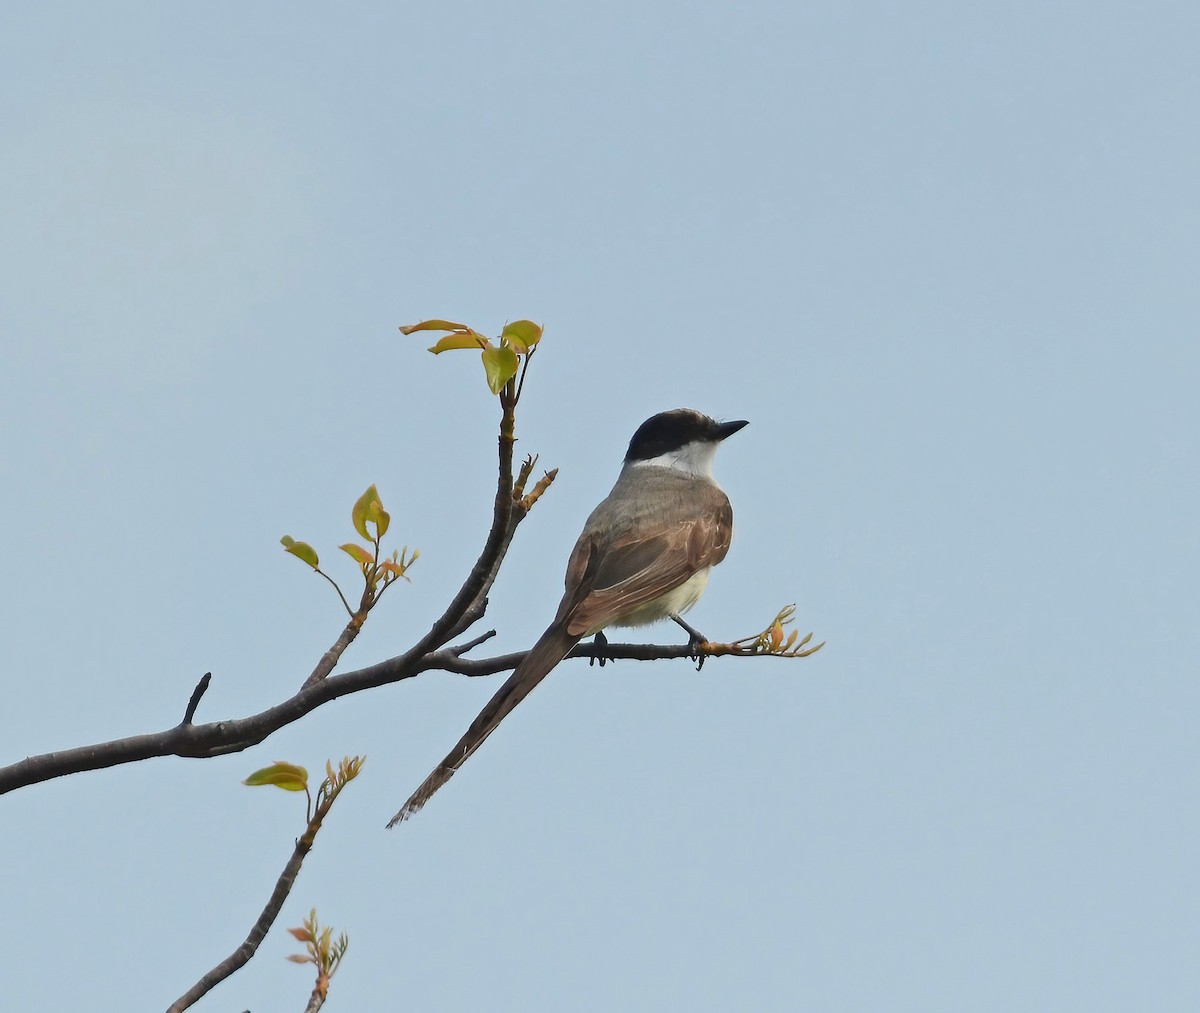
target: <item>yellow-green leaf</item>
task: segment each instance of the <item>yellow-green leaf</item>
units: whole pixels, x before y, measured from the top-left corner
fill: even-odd
[[[352,521],[356,530],[363,538],[373,539],[366,527],[367,521],[371,519],[372,504],[379,502],[379,496],[376,487],[373,483],[357,500],[352,510]]]
[[[374,559],[373,554],[363,547],[354,543],[349,543],[339,546],[342,550],[352,557],[355,561],[365,565],[372,563]]]
[[[485,348],[491,346],[491,342],[486,336],[473,331],[465,333],[453,333],[442,338],[427,350],[436,355],[449,350]]]
[[[318,555],[311,545],[294,539],[290,535],[285,535],[280,540],[286,551],[294,555],[315,569],[320,565]]]
[[[518,352],[522,353],[526,352],[540,341],[544,328],[529,320],[518,320],[505,325],[501,336]]]
[[[390,525],[390,514],[383,509],[380,503],[376,501],[374,510],[369,518],[375,522],[377,529],[377,535],[380,539],[385,535]]]
[[[394,578],[402,578],[407,581],[411,580],[406,575],[406,568],[395,562],[390,561],[386,561],[380,564],[380,570],[385,573],[391,574]]]
[[[489,386],[493,394],[499,394],[506,384],[516,373],[519,367],[519,361],[516,354],[511,348],[503,347],[486,348],[482,353],[482,358]]]
[[[438,330],[453,331],[470,330],[466,325],[450,321],[437,319],[429,319],[413,325],[400,326],[399,330],[406,335],[421,331]]]
[[[305,790],[307,786],[308,776],[306,769],[300,766],[282,761],[278,761],[270,766],[255,771],[241,783],[251,786],[273,785],[282,789],[295,792]]]

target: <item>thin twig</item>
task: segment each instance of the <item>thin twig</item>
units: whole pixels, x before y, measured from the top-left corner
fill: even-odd
[[[201,678],[194,689],[185,711],[181,725],[191,725],[198,706],[211,681],[211,672],[206,672]]]
[[[187,991],[168,1008],[167,1013],[180,1013],[191,1006],[214,987],[237,971],[251,959],[274,922],[291,891],[304,860],[311,849],[316,835],[332,801],[331,798],[321,805],[301,838],[296,842],[293,852],[277,881],[270,898],[242,944],[231,954],[207,972]]]
[[[503,407],[498,442],[498,472],[492,524],[483,549],[467,578],[447,608],[426,633],[403,657],[409,663],[414,663],[431,651],[437,650],[464,630],[463,618],[475,613],[493,583],[516,528],[526,513],[513,500],[513,449],[515,441],[515,400],[503,395],[501,401]]]
[[[526,456],[522,462],[513,486],[512,496],[514,501],[519,502],[523,498],[526,484],[538,459],[538,455],[535,454]]]
[[[546,472],[543,476],[535,485],[528,495],[523,496],[520,502],[524,511],[528,513],[553,482],[558,474],[558,469],[554,468]]]
[[[327,763],[329,775],[318,790],[316,809],[308,819],[304,834],[296,843],[292,854],[279,877],[269,900],[244,941],[233,953],[207,972],[186,992],[169,1007],[167,1013],[179,1013],[190,1006],[219,983],[229,977],[252,958],[276,919],[284,903],[291,892],[303,861],[312,848],[317,834],[340,793],[362,768],[363,756],[343,760],[337,775]],[[324,974],[327,969],[319,965],[320,974]]]
[[[354,615],[353,609],[351,608],[340,587],[331,577],[318,568],[314,568],[316,572],[330,583],[337,593],[348,614],[352,616]]]
[[[307,689],[325,679],[333,671],[344,652],[356,638],[361,630],[365,616],[365,611],[353,615],[350,621],[343,630],[338,639],[322,656],[317,665],[302,685],[301,690]]]
[[[466,643],[445,649],[455,657],[460,657],[498,634],[494,628],[479,635]]]
[[[410,663],[441,647],[482,617],[487,594],[495,580],[516,528],[528,511],[522,504],[514,502],[513,449],[515,441],[515,398],[501,397],[502,412],[498,445],[498,473],[492,525],[479,558],[451,603],[426,634],[402,657]],[[355,613],[337,643],[328,651],[301,689],[308,689],[327,678],[346,648],[356,637],[370,607],[365,592],[363,606]]]
[[[535,346],[529,348],[525,356],[519,380],[516,389],[514,399],[514,403],[519,402],[522,391],[526,373],[528,369],[531,359],[537,347]]]

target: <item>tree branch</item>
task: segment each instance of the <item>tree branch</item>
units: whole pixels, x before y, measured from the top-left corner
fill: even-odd
[[[498,472],[492,524],[480,556],[452,601],[426,634],[398,660],[411,665],[431,652],[437,650],[479,620],[486,610],[487,598],[517,527],[528,513],[533,501],[525,502],[522,496],[527,472],[523,467],[519,487],[514,489],[513,460],[516,397],[507,390],[500,397],[502,409],[498,446]],[[370,607],[364,598],[363,606],[354,614],[336,643],[325,654],[302,686],[302,690],[310,689],[327,678],[348,646],[356,637]],[[548,475],[538,486],[538,496],[554,478]]]
[[[198,725],[190,724],[191,703],[184,723],[168,730],[29,757],[0,770],[0,794],[57,777],[167,755],[206,757],[244,750],[323,704],[347,694],[409,678],[434,667],[452,670],[461,660],[439,650],[484,615],[490,589],[520,521],[528,514],[527,506],[514,500],[513,457],[516,397],[508,387],[500,398],[502,410],[498,440],[498,471],[492,523],[481,554],[449,606],[421,639],[402,655],[382,663],[339,676],[330,675],[339,658],[356,636],[363,620],[354,615],[334,645],[323,656],[298,693],[279,704],[248,718]]]
[[[276,882],[270,898],[242,944],[231,954],[207,972],[186,992],[168,1008],[167,1013],[180,1013],[191,1006],[218,984],[233,974],[252,959],[262,941],[273,924],[292,890],[304,860],[311,850],[317,834],[337,795],[333,793],[324,799],[309,822],[305,832],[295,845],[293,852]]]
[[[306,689],[324,680],[334,668],[345,651],[356,638],[366,617],[365,613],[353,615],[335,643],[322,656],[317,665],[302,685],[302,689]]]
[[[186,992],[168,1008],[167,1013],[179,1013],[191,1006],[215,986],[230,976],[247,963],[254,955],[280,911],[293,886],[302,864],[313,844],[307,834],[298,841],[275,886],[270,899],[244,941],[235,951],[205,974]]]
[[[459,656],[464,649],[451,647],[428,653],[412,662],[406,654],[357,670],[330,677],[279,704],[247,717],[200,724],[180,724],[162,731],[131,736],[102,743],[35,755],[0,769],[0,794],[66,775],[169,755],[203,758],[239,752],[260,743],[277,730],[295,722],[322,705],[345,696],[412,678],[428,671],[443,671],[469,677],[483,677],[514,669],[527,652],[517,652],[484,659],[470,659]],[[609,644],[604,651],[605,658],[644,661],[690,658],[694,650],[687,645]],[[774,657],[742,645],[710,643],[701,645],[702,652],[710,656]],[[567,658],[591,658],[593,654],[589,644],[575,647]]]
[[[466,580],[447,608],[430,629],[402,658],[411,663],[440,648],[481,616],[486,605],[486,596],[494,581],[517,526],[527,513],[513,498],[513,449],[515,441],[515,400],[501,396],[502,414],[498,444],[498,475],[491,527],[482,551]]]
[[[203,679],[190,700],[183,724],[160,731],[32,756],[0,769],[0,794],[63,776],[168,755],[203,758],[244,751],[326,703],[351,694],[411,678],[434,669],[476,678],[514,669],[525,652],[476,661],[460,656],[486,639],[486,635],[454,649],[445,645],[476,622],[485,612],[489,593],[518,525],[554,476],[549,472],[528,496],[524,489],[535,459],[529,458],[514,484],[513,465],[515,395],[511,384],[501,396],[502,414],[498,444],[498,475],[492,523],[481,554],[450,605],[416,644],[403,654],[371,666],[338,675],[329,674],[362,625],[353,618],[296,695],[251,716],[198,725],[190,723],[207,683]],[[603,652],[606,659],[661,660],[696,656],[691,646],[609,645]],[[698,648],[704,656],[772,656],[749,640],[728,644],[704,643]],[[576,647],[567,657],[594,657],[592,647]]]

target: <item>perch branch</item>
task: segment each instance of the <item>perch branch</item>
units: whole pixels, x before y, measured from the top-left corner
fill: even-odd
[[[106,768],[159,756],[207,758],[246,750],[319,707],[341,697],[412,678],[429,671],[443,671],[468,677],[482,677],[513,670],[526,654],[522,651],[479,660],[460,657],[466,645],[430,652],[412,661],[407,653],[361,669],[332,676],[278,704],[248,717],[201,724],[182,724],[157,732],[136,735],[101,743],[35,755],[0,769],[0,794],[70,774]],[[690,658],[694,650],[686,645],[609,644],[604,653],[610,659],[647,661]],[[704,643],[698,649],[709,656],[778,657],[755,649],[753,645]],[[590,644],[575,647],[567,658],[592,658]]]

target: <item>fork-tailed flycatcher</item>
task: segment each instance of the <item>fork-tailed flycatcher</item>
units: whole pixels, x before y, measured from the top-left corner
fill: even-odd
[[[610,626],[640,626],[670,617],[687,630],[694,646],[703,638],[680,618],[704,592],[710,568],[725,559],[732,532],[732,507],[712,475],[712,460],[719,443],[748,424],[744,421],[719,422],[693,409],[679,409],[652,416],[635,431],[614,488],[590,515],[570,557],[565,578],[565,592],[553,622],[481,712],[457,744],[389,823],[389,827],[412,816],[443,786],[503,720],[585,636],[598,635],[598,645],[604,644],[601,631]]]

